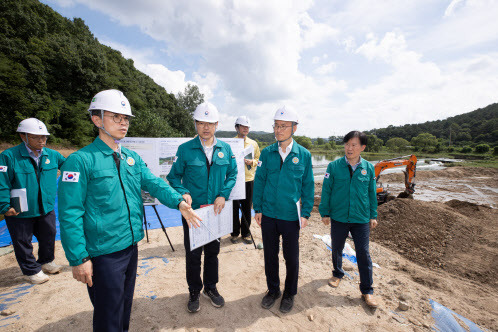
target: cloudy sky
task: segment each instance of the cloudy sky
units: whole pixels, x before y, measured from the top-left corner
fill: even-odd
[[[498,0],[315,0],[247,0],[170,1],[162,0],[41,0],[64,16],[82,18],[100,42],[119,50],[126,57],[134,60],[136,68],[147,74],[168,91],[177,94],[189,82],[197,84],[205,98],[217,106],[221,113],[220,130],[232,130],[236,116],[249,115],[253,130],[271,131],[272,117],[276,109],[283,105],[294,108],[300,115],[298,134],[316,137],[344,134],[353,129],[363,130],[440,119],[474,110],[498,101]]]

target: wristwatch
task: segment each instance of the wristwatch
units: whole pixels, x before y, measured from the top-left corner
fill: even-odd
[[[89,256],[86,257],[82,259],[82,264],[90,260],[92,258]]]

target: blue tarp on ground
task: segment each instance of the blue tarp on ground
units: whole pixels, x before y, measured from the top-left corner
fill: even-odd
[[[170,227],[181,226],[181,215],[178,210],[170,209],[163,205],[158,205],[156,207],[160,217],[165,227]],[[154,211],[152,206],[146,206],[145,209],[147,224],[149,229],[156,229],[161,227],[158,219]],[[0,220],[0,247],[9,246],[12,242],[6,224],[5,220]],[[56,214],[56,225],[57,229],[56,240],[60,240],[60,235],[58,215],[58,198],[56,197],[54,209]],[[33,237],[33,242],[37,242],[36,237]]]

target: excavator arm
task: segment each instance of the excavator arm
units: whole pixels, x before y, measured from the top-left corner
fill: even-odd
[[[375,166],[375,178],[378,184],[379,183],[379,179],[382,172],[387,169],[406,165],[406,170],[403,171],[405,176],[405,190],[404,194],[407,196],[413,194],[415,191],[415,186],[414,179],[416,175],[416,167],[417,159],[415,155],[409,155],[378,162]],[[383,204],[387,199],[387,190],[381,186],[377,188],[378,202]],[[407,157],[409,159],[402,159]]]

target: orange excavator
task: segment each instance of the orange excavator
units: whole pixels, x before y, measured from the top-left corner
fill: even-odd
[[[379,181],[380,176],[381,172],[387,169],[406,165],[406,170],[402,171],[405,175],[405,191],[399,194],[398,197],[403,198],[411,197],[411,196],[415,191],[415,186],[414,179],[416,175],[416,167],[417,159],[415,155],[407,155],[391,159],[379,161],[375,166],[375,178],[377,182],[377,200],[379,205],[388,201],[395,198],[389,195],[387,188],[382,185]]]

